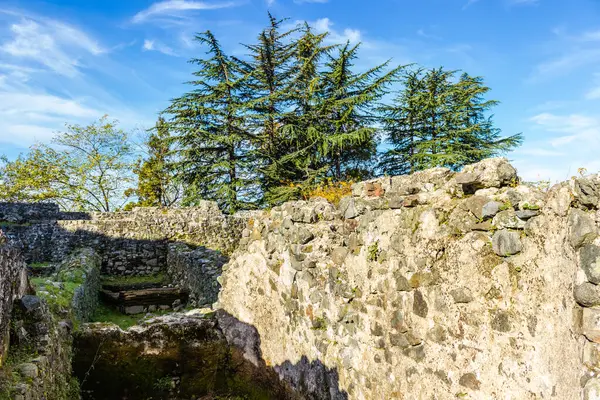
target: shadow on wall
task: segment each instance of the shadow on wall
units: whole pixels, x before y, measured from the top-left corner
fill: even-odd
[[[111,213],[102,215],[95,221],[89,214],[60,212],[51,204],[0,203],[0,227],[22,252],[26,261],[29,265],[61,262],[76,249],[91,247],[102,257],[102,274],[120,276],[144,276],[165,274],[168,282],[188,290],[198,305],[210,304],[216,301],[220,285],[217,281],[228,258],[220,250],[193,244],[193,240],[182,241],[172,234],[182,221],[168,221],[169,214],[149,208],[150,213],[161,216],[167,221],[157,221],[157,216],[152,217],[155,222],[148,230],[144,232],[144,221],[136,221],[131,218],[145,215],[143,210],[139,213]],[[222,225],[219,218],[230,220],[221,213],[213,226],[199,220],[195,239],[217,237],[216,228]],[[241,228],[224,232],[223,236],[232,235],[231,241],[239,240],[236,235],[241,236]],[[244,221],[240,219],[234,222],[240,226]],[[64,221],[68,221],[69,230],[64,227]],[[180,220],[184,210],[177,215]],[[224,239],[219,236],[214,242]],[[211,219],[210,213],[205,219]]]
[[[287,361],[280,365],[272,366],[262,358],[259,333],[254,326],[244,323],[222,310],[209,317],[203,317],[193,323],[185,314],[171,314],[156,318],[154,322],[125,332],[115,326],[96,324],[83,325],[83,329],[76,335],[74,345],[73,371],[82,383],[84,399],[96,400],[122,398],[131,400],[152,398],[169,399],[209,398],[234,395],[249,399],[322,399],[341,400],[349,398],[347,393],[340,389],[337,369],[329,369],[319,360],[309,360],[305,355],[299,361]],[[228,258],[220,252],[203,246],[192,246],[187,242],[167,238],[145,239],[107,235],[99,229],[64,229],[56,220],[46,219],[46,206],[27,212],[28,205],[0,203],[0,225],[10,239],[20,247],[29,263],[58,262],[77,248],[91,247],[102,256],[102,272],[106,274],[125,275],[149,275],[163,272],[175,284],[190,290],[190,295],[195,294],[198,305],[216,302],[220,286],[217,280]],[[69,215],[49,213],[54,217],[69,219]]]
[[[341,400],[349,399],[347,393],[339,389],[337,369],[328,369],[318,360],[310,361],[305,357],[295,363],[288,361],[281,365],[271,366],[262,358],[259,335],[255,327],[240,321],[223,311],[218,311],[212,316],[175,314],[159,317],[140,327],[127,331],[95,324],[86,325],[75,337],[74,346],[73,371],[80,382],[84,400],[111,400],[124,397],[130,400],[212,398]]]

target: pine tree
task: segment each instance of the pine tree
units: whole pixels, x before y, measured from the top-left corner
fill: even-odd
[[[284,116],[290,106],[290,95],[289,91],[292,72],[292,63],[295,50],[296,42],[290,39],[297,29],[282,31],[282,26],[285,20],[278,20],[269,13],[269,26],[258,35],[258,43],[245,46],[249,51],[249,60],[235,59],[248,78],[244,83],[244,91],[249,97],[249,115],[247,115],[251,132],[256,132],[255,149],[255,171],[260,173],[261,188],[263,195],[268,194],[271,189],[280,185],[285,178],[279,175],[280,168],[276,165],[289,150],[285,147],[282,129]]]
[[[493,125],[492,115],[485,115],[493,107],[499,103],[494,100],[485,100],[484,96],[490,90],[479,77],[474,77],[464,74],[456,81],[456,71],[448,71],[438,68],[424,72],[420,69],[408,72],[403,78],[404,88],[391,105],[382,107],[385,115],[384,125],[388,140],[392,147],[383,154],[381,166],[385,173],[393,174],[402,173],[438,166],[442,166],[457,169],[466,164],[509,151],[520,144],[522,140],[521,133],[504,138],[500,137],[501,131]]]
[[[300,29],[302,33],[293,45],[294,51],[290,65],[289,74],[290,79],[284,91],[288,95],[289,110],[282,114],[279,139],[282,145],[282,150],[278,158],[265,169],[265,173],[275,184],[267,189],[265,195],[268,202],[274,204],[300,197],[302,190],[320,174],[318,158],[314,145],[315,136],[314,131],[319,122],[319,112],[321,78],[320,73],[322,57],[334,46],[323,46],[327,33],[316,34],[306,22]]]
[[[171,147],[172,143],[167,122],[160,116],[155,127],[150,133],[145,143],[148,153],[148,157],[144,160],[139,162],[137,167],[134,170],[138,177],[138,184],[136,189],[129,194],[135,194],[139,200],[131,206],[156,207],[171,207],[179,201],[181,193],[181,187],[176,181],[170,168],[171,161]]]
[[[329,167],[328,176],[337,181],[348,179],[365,179],[373,175],[372,163],[377,153],[377,130],[376,125],[380,120],[380,116],[374,108],[375,102],[385,95],[390,84],[394,82],[403,67],[398,67],[386,72],[389,66],[389,61],[361,73],[353,72],[354,61],[358,58],[359,44],[352,46],[347,43],[340,47],[336,56],[329,55],[323,74],[322,102],[319,112],[318,123],[321,143],[319,150],[323,158],[322,163]]]
[[[225,212],[231,213],[243,209],[255,207],[257,198],[257,180],[253,172],[252,143],[255,138],[248,128],[246,118],[248,105],[244,90],[247,77],[235,60],[224,53],[219,43],[210,31],[196,35],[196,40],[208,47],[208,58],[193,59],[189,62],[199,66],[198,70],[194,72],[195,80],[189,82],[195,89],[172,101],[165,113],[171,116],[170,126],[174,134],[174,139],[178,144],[178,161],[175,166],[179,177],[186,187],[184,204],[195,204],[199,199],[215,200]]]
[[[387,142],[394,146],[383,154],[380,163],[380,168],[386,175],[400,175],[414,172],[416,168],[414,156],[416,143],[424,136],[422,123],[423,119],[423,110],[418,99],[423,90],[423,82],[421,78],[422,68],[405,71],[402,78],[404,89],[391,104],[386,104],[381,106],[383,128],[387,135]]]

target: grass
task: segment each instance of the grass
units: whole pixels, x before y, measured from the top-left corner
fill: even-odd
[[[6,221],[0,221],[0,228],[3,227],[18,227],[31,226],[31,223],[17,223]]]
[[[28,264],[29,267],[33,269],[43,269],[48,267],[52,265],[52,263],[48,262],[37,262],[39,263],[34,263]]]
[[[132,326],[138,325],[141,320],[145,319],[147,315],[158,316],[170,313],[173,310],[159,310],[147,314],[131,315],[127,315],[120,312],[115,308],[111,307],[107,304],[101,303],[96,310],[91,318],[90,322],[99,322],[112,323],[118,326],[122,329],[127,329]]]
[[[53,311],[59,311],[70,308],[75,291],[81,284],[81,282],[55,282],[44,277],[35,277],[30,279],[30,281],[35,288],[37,293],[41,298],[45,299]],[[55,286],[54,284],[60,285],[60,287]]]

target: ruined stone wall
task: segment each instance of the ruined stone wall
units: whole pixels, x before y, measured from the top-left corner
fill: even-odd
[[[8,243],[6,238],[0,229],[0,366],[1,368],[9,345],[9,334],[10,318],[15,300],[25,295],[29,287],[27,277],[25,264],[19,251],[13,246]]]
[[[166,272],[169,282],[185,289],[189,289],[190,295],[189,300],[190,306],[210,306],[217,300],[220,287],[218,280],[222,272],[222,267],[228,260],[224,255],[219,252],[203,247],[193,248],[181,243],[171,243],[169,247],[166,265]]]
[[[49,205],[30,205],[35,212],[25,213],[26,205],[0,204],[0,215],[7,215],[16,209],[21,210],[18,219],[20,223],[6,226],[6,230],[11,238],[22,250],[28,262],[32,263],[49,261],[60,262],[75,249],[85,247],[92,247],[100,253],[103,259],[103,272],[121,275],[147,275],[164,271],[167,258],[169,242],[176,242],[218,250],[225,254],[230,254],[236,248],[249,217],[243,214],[233,216],[223,215],[214,202],[203,202],[198,207],[177,209],[137,208],[130,212],[98,213],[86,214],[84,219],[78,220],[68,213],[57,214],[50,209],[46,219],[38,208],[45,208]],[[67,219],[53,219],[66,214],[70,215]]]
[[[343,199],[338,209],[321,199],[283,204],[252,220],[252,228],[244,231],[241,245],[224,267],[219,306],[243,322],[255,326],[260,334],[262,356],[284,379],[310,399],[575,399],[597,399],[600,391],[597,375],[600,370],[600,306],[600,241],[598,237],[600,178],[576,179],[545,190],[519,183],[514,169],[503,159],[491,159],[465,168],[461,174],[439,168],[401,177],[384,178],[355,185],[352,196]]]

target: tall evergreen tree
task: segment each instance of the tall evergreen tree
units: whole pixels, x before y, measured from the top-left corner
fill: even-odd
[[[294,51],[290,66],[289,74],[290,78],[284,91],[288,95],[289,110],[282,115],[279,139],[282,145],[282,150],[278,158],[265,169],[265,174],[275,184],[266,190],[266,200],[270,203],[278,203],[299,197],[303,186],[314,180],[319,173],[318,155],[314,148],[315,130],[319,122],[319,110],[321,78],[321,58],[334,46],[325,46],[323,43],[328,33],[316,34],[306,22],[300,29],[301,34],[294,44]]]
[[[353,63],[357,56],[359,45],[352,46],[348,43],[343,46],[337,46],[337,53],[331,55],[331,47],[325,48],[319,46],[325,36],[314,37],[308,28],[299,43],[299,48],[313,48],[302,57],[300,51],[297,57],[303,66],[299,71],[313,71],[312,74],[300,74],[305,80],[295,79],[294,86],[303,88],[302,95],[296,98],[294,118],[286,121],[285,131],[292,132],[290,136],[293,140],[289,147],[297,146],[297,152],[287,154],[287,158],[295,160],[295,179],[292,186],[281,186],[275,191],[281,200],[292,198],[300,192],[305,192],[326,179],[336,180],[365,178],[373,173],[368,162],[376,157],[376,124],[378,117],[372,110],[373,104],[384,95],[389,84],[394,81],[401,67],[385,72],[388,67],[388,62],[361,73],[353,72]],[[325,55],[326,61],[322,68],[316,69],[313,65],[320,55]],[[305,45],[312,42],[312,46]]]
[[[329,55],[323,74],[322,102],[319,112],[318,124],[321,144],[319,150],[323,158],[322,162],[329,167],[328,175],[336,181],[347,179],[366,179],[373,174],[372,162],[377,154],[377,125],[380,121],[380,116],[374,108],[375,102],[385,95],[389,86],[396,80],[399,73],[404,67],[398,67],[385,72],[389,67],[389,61],[361,73],[353,71],[354,63],[358,56],[360,44],[353,45],[347,44],[340,46],[336,55]]]
[[[189,82],[195,89],[172,101],[165,113],[171,116],[170,125],[179,148],[176,166],[179,176],[186,188],[184,204],[193,204],[200,199],[215,200],[225,212],[234,212],[240,209],[253,208],[256,204],[256,177],[252,170],[253,164],[251,148],[254,136],[248,129],[246,121],[247,105],[243,89],[246,83],[247,76],[234,59],[224,53],[218,41],[211,32],[207,31],[196,36],[197,41],[208,47],[207,58],[193,59],[189,62],[199,66],[198,70],[194,72],[195,80]]]
[[[482,79],[464,74],[456,81],[456,71],[448,71],[438,68],[426,71],[418,70],[408,72],[404,77],[404,88],[392,104],[384,107],[384,125],[391,148],[384,153],[380,165],[384,172],[392,174],[413,172],[411,171],[439,166],[456,169],[466,164],[509,151],[521,143],[523,137],[519,134],[503,138],[499,129],[494,127],[492,116],[485,114],[499,102],[483,98],[491,90],[484,84]]]
[[[423,135],[423,110],[418,99],[423,90],[423,82],[420,78],[423,68],[418,68],[405,71],[401,80],[404,88],[392,103],[381,106],[383,130],[387,133],[387,140],[393,147],[384,152],[381,158],[380,167],[383,172],[390,175],[400,175],[415,172],[415,144]]]
[[[256,44],[246,45],[249,55],[249,60],[235,59],[248,78],[244,83],[245,91],[251,98],[248,118],[250,130],[256,134],[256,161],[255,170],[260,171],[261,188],[263,193],[268,193],[270,189],[281,184],[281,178],[274,170],[278,170],[276,164],[288,151],[284,143],[283,133],[280,128],[284,125],[283,119],[290,106],[290,95],[289,90],[292,77],[292,65],[296,44],[291,37],[298,29],[283,31],[282,26],[285,20],[278,20],[269,13],[269,26],[260,33]]]

